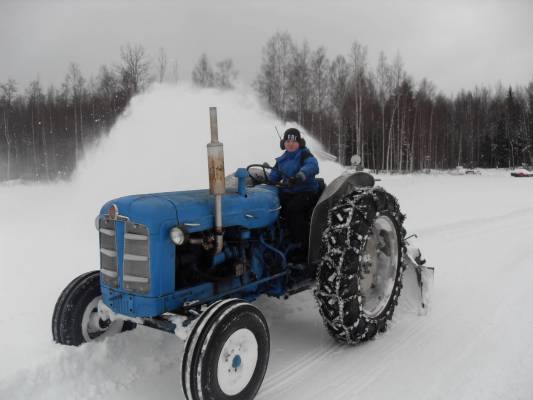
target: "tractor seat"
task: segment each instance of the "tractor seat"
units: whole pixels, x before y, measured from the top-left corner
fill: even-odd
[[[319,185],[319,189],[317,193],[318,194],[317,198],[319,198],[323,192],[325,190],[326,186],[325,182],[323,178],[316,178],[316,182],[317,181]]]

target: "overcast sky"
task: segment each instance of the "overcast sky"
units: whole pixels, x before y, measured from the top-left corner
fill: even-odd
[[[38,76],[44,85],[61,83],[70,61],[78,62],[85,76],[96,75],[101,64],[118,64],[121,44],[142,44],[154,59],[160,46],[166,49],[169,60],[178,58],[180,78],[189,79],[192,67],[202,53],[206,52],[212,62],[228,57],[232,57],[243,81],[251,82],[258,72],[263,44],[277,31],[288,31],[299,44],[306,38],[313,49],[323,44],[331,58],[339,54],[347,54],[354,39],[368,47],[369,61],[374,66],[381,49],[391,59],[399,52],[410,75],[418,81],[423,77],[430,79],[447,94],[482,84],[493,85],[499,81],[506,85],[525,85],[533,79],[533,0],[445,1],[421,0],[372,1],[248,0],[178,1],[153,0],[149,1],[75,0],[54,1],[0,0],[0,83],[12,77],[24,85]]]

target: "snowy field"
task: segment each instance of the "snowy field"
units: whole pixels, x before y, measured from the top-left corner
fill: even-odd
[[[271,333],[271,354],[268,372],[257,399],[369,400],[390,399],[533,399],[533,179],[512,178],[507,171],[490,170],[474,176],[453,176],[445,174],[380,176],[380,184],[399,198],[401,208],[407,215],[406,230],[419,235],[417,243],[436,272],[432,307],[429,315],[422,317],[404,303],[397,311],[388,331],[370,342],[353,347],[339,346],[327,334],[309,291],[285,300],[262,298],[257,303],[267,317]],[[70,183],[24,185],[15,183],[0,185],[0,305],[0,399],[182,399],[179,376],[179,361],[184,346],[176,337],[144,327],[104,341],[70,349],[51,342],[51,316],[57,296],[73,277],[98,267],[98,240],[93,221],[101,204],[110,198],[126,194],[207,187],[206,144],[209,140],[208,106],[218,106],[220,137],[225,146],[227,173],[249,163],[271,161],[280,152],[274,126],[285,128],[250,95],[242,91],[227,93],[157,86],[143,96],[137,97],[106,139],[91,149]],[[337,164],[321,162],[321,175],[330,180],[342,171]],[[320,150],[311,139],[311,150]]]

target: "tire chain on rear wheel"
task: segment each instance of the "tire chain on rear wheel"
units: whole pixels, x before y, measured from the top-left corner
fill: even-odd
[[[402,287],[402,275],[405,268],[404,258],[405,246],[405,230],[402,226],[406,216],[401,212],[396,198],[380,187],[373,188],[359,188],[344,197],[328,212],[328,224],[322,236],[321,247],[321,260],[317,272],[317,286],[314,293],[321,314],[328,331],[337,341],[352,344],[371,339],[376,333],[385,331],[387,322],[391,319]],[[400,247],[399,251],[400,263],[396,276],[391,298],[383,311],[375,317],[369,317],[363,314],[359,279],[362,275],[362,251],[365,247],[372,224],[381,212],[393,217],[399,232]]]

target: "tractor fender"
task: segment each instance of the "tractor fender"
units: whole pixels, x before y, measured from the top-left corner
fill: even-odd
[[[375,182],[374,178],[371,174],[364,172],[357,172],[353,173],[346,173],[336,178],[324,189],[312,213],[310,230],[308,260],[309,265],[316,264],[320,261],[320,251],[321,237],[328,223],[327,219],[330,208],[339,202],[339,200],[351,192],[356,188],[365,187],[373,187]]]

